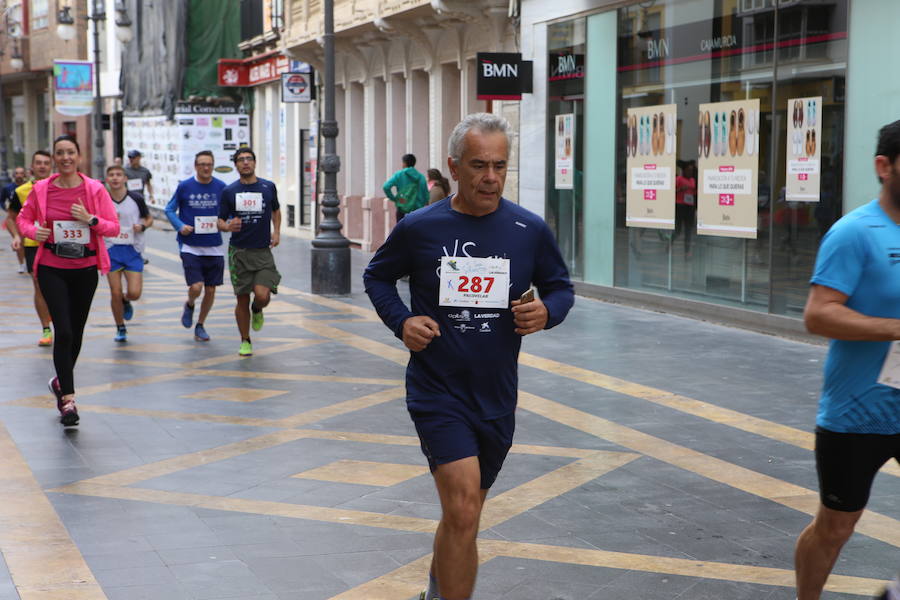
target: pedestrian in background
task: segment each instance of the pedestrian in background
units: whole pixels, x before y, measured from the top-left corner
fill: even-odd
[[[124,167],[124,171],[127,178],[127,191],[136,191],[140,193],[153,204],[154,200],[154,196],[152,182],[152,172],[141,164],[142,154],[139,150],[133,149],[128,152],[127,156],[129,160],[129,164]]]
[[[396,216],[398,222],[411,212],[428,204],[429,194],[427,183],[425,177],[415,169],[416,157],[412,154],[406,154],[401,158],[402,168],[396,172],[384,183],[383,188],[386,197],[397,205]]]
[[[675,213],[675,228],[672,238],[673,242],[682,231],[684,235],[684,253],[685,257],[691,257],[691,240],[694,227],[694,217],[696,210],[696,195],[697,191],[694,161],[684,163],[681,173],[675,177],[676,196]]]
[[[450,195],[451,191],[449,180],[443,176],[440,170],[432,168],[427,171],[427,183],[429,191],[429,204],[432,204]]]
[[[37,281],[33,274],[36,255],[40,244],[36,241],[27,237],[22,238],[16,224],[16,220],[23,206],[27,204],[34,182],[46,179],[52,172],[52,157],[50,153],[44,150],[38,150],[33,154],[31,165],[32,181],[27,181],[17,188],[9,203],[7,221],[8,228],[13,235],[13,249],[24,253],[25,263],[27,270],[31,277],[34,290],[33,297],[34,306],[42,327],[42,333],[37,344],[42,347],[50,347],[53,343],[53,338],[50,313]]]
[[[9,211],[10,204],[15,197],[15,190],[27,181],[27,173],[24,167],[16,167],[13,172],[13,180],[0,191],[0,205],[4,210]],[[26,272],[24,249],[20,246],[16,251],[18,266],[18,273],[23,274]],[[10,219],[9,212],[3,226],[14,240],[17,235],[14,226],[15,215]],[[13,224],[12,229],[9,224]]]
[[[62,424],[68,426],[78,424],[79,418],[75,403],[74,368],[81,349],[84,329],[98,281],[98,270],[105,275],[109,271],[110,261],[103,238],[118,235],[120,231],[115,207],[103,184],[79,172],[80,150],[76,139],[64,134],[53,142],[53,158],[58,173],[35,183],[26,203],[18,215],[16,223],[22,234],[40,243],[35,258],[34,271],[54,324],[55,332],[53,359],[56,375],[48,384],[57,401]]]

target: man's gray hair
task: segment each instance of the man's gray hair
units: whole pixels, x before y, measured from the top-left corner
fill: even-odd
[[[459,164],[464,151],[465,137],[470,131],[475,130],[481,133],[489,133],[498,132],[505,135],[507,142],[507,148],[509,148],[511,127],[507,120],[495,114],[481,112],[467,115],[453,130],[448,141],[448,153],[454,164]]]

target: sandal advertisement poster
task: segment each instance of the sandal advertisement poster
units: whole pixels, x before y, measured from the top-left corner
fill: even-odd
[[[627,161],[626,225],[630,227],[640,227],[662,229],[675,229],[675,186],[677,142],[677,106],[672,104],[628,109],[627,114],[626,143]]]
[[[555,188],[559,190],[566,189],[574,189],[575,141],[575,114],[560,114],[556,116],[555,159]]]
[[[786,161],[786,201],[818,202],[820,198],[820,173],[821,123],[820,115],[823,97],[788,99],[788,113],[793,117],[788,127]]]
[[[758,99],[750,100],[701,104],[698,121],[699,133],[699,156],[698,167],[699,175],[697,229],[697,234],[755,239],[757,235],[757,197],[759,142],[760,103]]]

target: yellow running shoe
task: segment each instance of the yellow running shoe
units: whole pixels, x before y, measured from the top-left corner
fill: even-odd
[[[53,340],[53,336],[52,331],[49,327],[43,328],[42,336],[39,340],[38,345],[41,347],[47,347],[52,346]]]
[[[239,351],[239,355],[243,357],[248,357],[253,355],[252,346],[250,340],[242,340]]]

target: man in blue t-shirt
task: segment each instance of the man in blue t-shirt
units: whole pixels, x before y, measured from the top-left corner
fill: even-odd
[[[222,192],[226,184],[213,176],[214,156],[210,150],[204,150],[195,155],[195,176],[180,182],[166,208],[166,214],[170,222],[178,233],[177,238],[189,295],[182,311],[181,323],[186,329],[192,326],[196,299],[203,293],[200,311],[194,330],[195,341],[208,342],[210,338],[203,325],[214,303],[216,287],[223,284],[224,262],[224,252],[222,236],[218,228],[218,217]]]
[[[900,208],[900,120],[880,129],[874,165],[881,185],[879,197],[843,216],[825,235],[819,249],[804,317],[809,332],[831,338],[817,420],[815,452],[821,502],[813,522],[799,535],[795,556],[798,599],[817,600],[844,543],[848,540],[867,503],[875,475],[890,458],[900,461],[900,378],[891,380],[892,366],[888,351],[892,342],[900,338]]]
[[[407,405],[439,493],[442,510],[428,587],[420,598],[471,598],[477,569],[476,535],[484,501],[499,472],[512,443],[517,395],[517,362],[522,336],[561,324],[575,300],[568,273],[552,234],[542,218],[502,198],[509,150],[509,123],[496,115],[479,113],[467,116],[450,134],[448,165],[460,192],[412,213],[399,222],[364,273],[365,289],[382,320],[411,351],[406,377]],[[409,275],[411,309],[401,301],[396,286],[397,279]],[[541,298],[527,299],[533,282]]]
[[[276,187],[273,182],[255,176],[256,156],[250,147],[242,147],[235,152],[233,159],[240,178],[223,189],[218,221],[218,230],[231,232],[228,253],[231,279],[237,300],[235,315],[241,337],[240,356],[252,356],[252,345],[249,332],[252,324],[253,331],[259,331],[263,325],[263,310],[270,302],[271,294],[276,293],[281,276],[277,270],[271,250],[280,243],[281,216]]]

